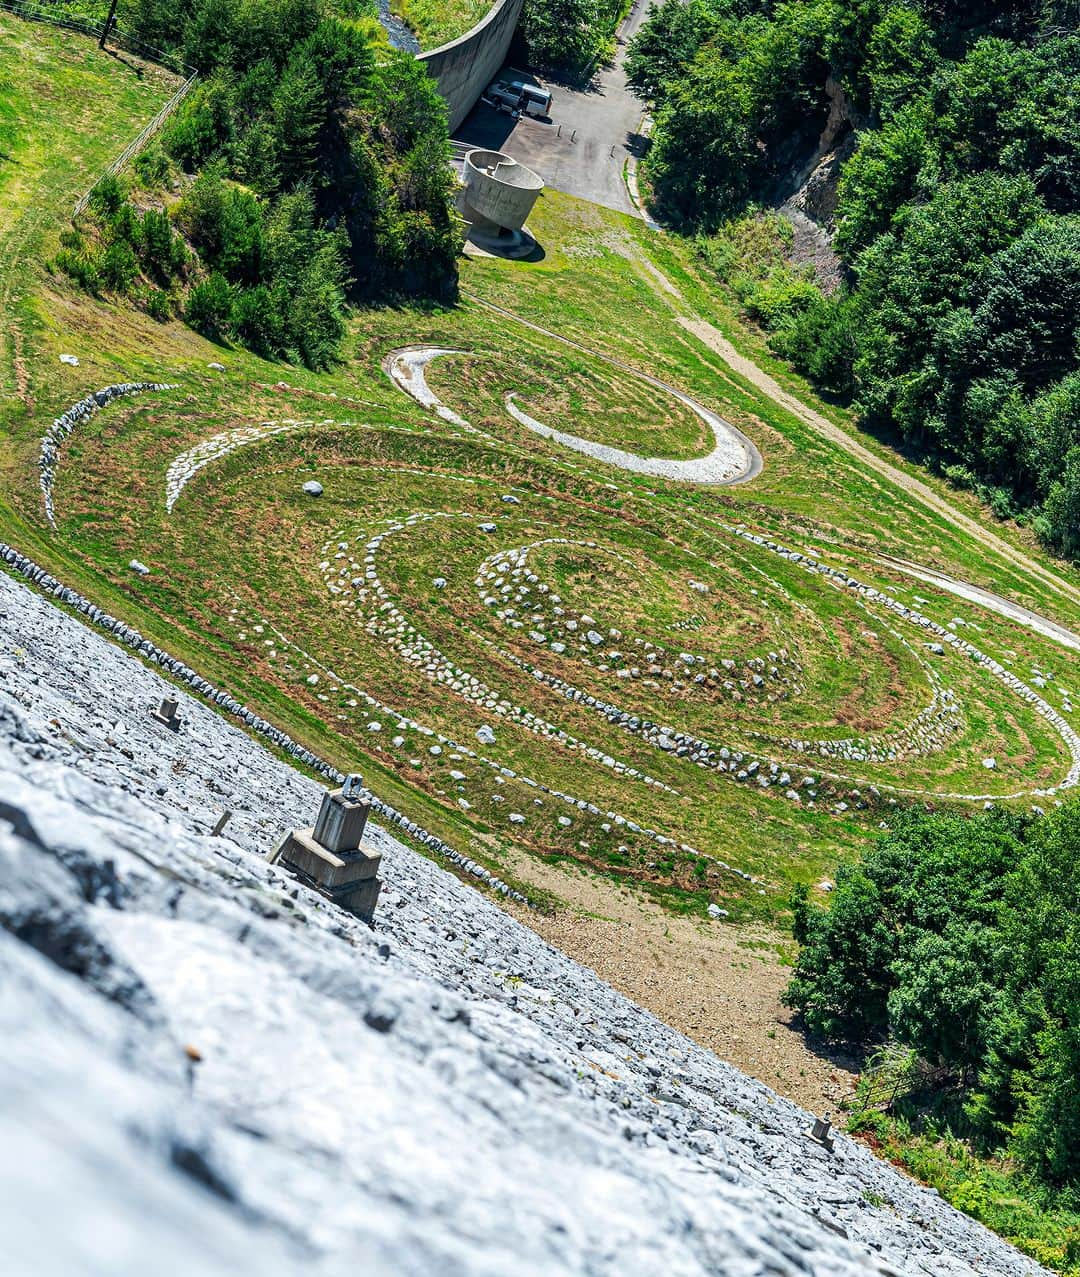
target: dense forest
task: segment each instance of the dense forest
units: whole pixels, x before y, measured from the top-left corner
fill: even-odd
[[[871,1041],[890,1038],[912,1047],[922,1059],[946,1069],[955,1083],[960,1110],[952,1115],[984,1148],[1008,1151],[1035,1180],[1080,1198],[1080,803],[1074,802],[1040,817],[993,811],[971,817],[913,811],[899,818],[858,865],[840,869],[827,911],[808,903],[805,890],[795,899],[796,935],[802,946],[787,997],[812,1029],[828,1037]]]
[[[760,0],[661,0],[633,42],[626,62],[632,83],[655,108],[654,142],[645,167],[655,207],[669,221],[698,235],[707,259],[731,266],[732,245],[748,235],[737,220],[789,197],[828,122],[835,136],[848,135],[829,224],[844,270],[843,284],[827,295],[802,273],[774,262],[746,288],[744,298],[778,350],[824,389],[853,404],[867,428],[900,441],[933,463],[953,482],[978,489],[999,516],[1027,518],[1048,547],[1080,559],[1080,6],[1073,0],[1018,0],[1000,4],[918,0],[764,2]]]
[[[576,75],[591,71],[596,65],[609,60],[614,54],[616,29],[629,7],[625,0],[525,0],[517,34],[520,57],[533,66]]]
[[[87,225],[67,235],[57,263],[87,286],[137,294],[161,318],[178,304],[190,323],[211,337],[239,341],[260,353],[322,367],[334,359],[343,336],[346,302],[415,295],[449,298],[456,290],[456,253],[445,103],[416,59],[388,47],[363,5],[354,12],[336,0],[129,0],[119,8],[125,31],[161,51],[175,51],[202,75],[161,136],[160,147],[141,158],[136,174],[142,187],[163,189],[172,165],[189,175],[167,213],[135,207],[115,180],[106,182],[95,192]]]

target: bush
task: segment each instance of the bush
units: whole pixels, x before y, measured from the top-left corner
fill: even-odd
[[[525,0],[520,23],[520,30],[526,43],[530,62],[539,66],[562,67],[579,72],[597,62],[610,47],[610,39],[622,10],[621,2],[609,0]]]
[[[163,186],[169,177],[172,167],[168,158],[160,148],[155,145],[139,153],[134,162],[134,168],[143,186],[153,189]]]
[[[103,220],[107,221],[116,215],[126,198],[125,191],[118,177],[113,174],[104,174],[90,193],[89,208]]]
[[[271,292],[263,284],[252,288],[242,289],[238,292],[233,310],[232,320],[237,338],[254,352],[268,358],[280,357],[285,347],[285,328]]]
[[[188,254],[180,238],[174,234],[167,213],[151,209],[144,214],[141,222],[139,241],[140,257],[145,268],[160,284],[167,284],[182,272],[186,265]]]
[[[1080,558],[1080,445],[1071,449],[1060,470],[1060,477],[1054,480],[1042,509],[1042,519],[1038,527],[1045,543],[1057,552],[1073,558]]]
[[[217,168],[211,168],[200,175],[179,205],[177,219],[208,264],[235,282],[254,283],[261,278],[264,268],[263,214],[258,199],[248,191],[226,182]]]
[[[119,293],[126,293],[134,281],[138,273],[138,265],[132,246],[124,240],[118,240],[107,246],[100,259],[99,268],[101,282],[104,287]]]
[[[160,322],[164,322],[171,318],[173,309],[171,299],[165,291],[155,288],[149,288],[145,294],[145,303],[147,312],[151,317]]]
[[[231,329],[234,298],[233,290],[222,274],[215,272],[208,279],[192,288],[188,296],[185,308],[185,320],[197,331],[215,341],[223,341],[228,335]]]
[[[101,274],[97,255],[87,248],[76,249],[70,248],[63,248],[56,254],[55,265],[91,294],[97,294],[101,286]]]

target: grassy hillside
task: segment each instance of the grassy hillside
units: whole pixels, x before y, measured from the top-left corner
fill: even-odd
[[[435,48],[464,34],[480,21],[493,5],[488,0],[394,0],[391,6],[393,12],[399,14],[409,25],[415,33],[423,50]]]
[[[377,790],[493,868],[517,848],[629,878],[694,912],[716,900],[734,916],[777,915],[790,883],[824,875],[899,803],[959,794],[1032,797],[1059,782],[1070,764],[1061,736],[1025,702],[966,656],[932,652],[921,629],[738,535],[749,530],[818,557],[950,625],[1023,679],[1054,674],[1040,694],[1065,709],[1071,658],[1036,634],[893,571],[883,552],[934,565],[1068,620],[1069,602],[1051,584],[985,547],[763,395],[681,322],[704,316],[762,360],[687,253],[621,216],[548,192],[534,222],[547,253],[539,263],[466,262],[459,307],[369,310],[354,316],[345,362],[322,376],[210,344],[177,322],[158,323],[122,301],[92,299],[46,268],[73,193],[167,92],[169,84],[50,31],[2,20],[6,122],[21,165],[4,168],[0,196],[16,221],[6,245],[7,305],[20,321],[5,353],[3,423],[2,513],[5,536],[326,755],[367,772]],[[763,475],[741,488],[693,488],[593,463],[526,430],[504,411],[508,391],[534,416],[604,443],[677,457],[709,449],[700,421],[663,393],[604,361],[607,354],[676,385],[747,432],[766,459]],[[176,390],[110,405],[64,443],[54,492],[58,531],[44,522],[36,459],[46,423],[90,389],[131,378],[176,382]],[[666,729],[746,754],[773,783],[700,766],[537,678],[535,670]],[[427,413],[390,382],[381,363],[392,349],[429,341],[461,352],[430,366],[430,384],[469,429]],[[193,476],[168,511],[167,474],[180,455],[220,435],[228,451]],[[31,129],[43,80],[54,86],[47,146]],[[595,352],[573,349],[483,305],[499,303]],[[522,628],[483,600],[510,578]],[[499,553],[530,546],[518,577]],[[80,94],[55,91],[62,75],[83,76]],[[593,809],[542,796],[535,784],[566,793]],[[460,744],[440,747],[408,720]],[[326,488],[317,501],[301,491],[312,477]],[[135,557],[152,569],[142,580],[126,566]],[[477,742],[482,726],[495,728],[495,744]]]

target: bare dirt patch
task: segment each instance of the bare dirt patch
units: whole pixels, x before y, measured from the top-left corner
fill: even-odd
[[[791,941],[777,930],[674,915],[636,891],[578,869],[522,857],[512,870],[556,895],[565,903],[552,915],[506,906],[544,939],[596,972],[611,985],[728,1062],[812,1111],[835,1111],[854,1091],[858,1062],[829,1058],[811,1051],[802,1033],[792,1026],[792,1013],[779,1002],[791,974],[777,952]]]

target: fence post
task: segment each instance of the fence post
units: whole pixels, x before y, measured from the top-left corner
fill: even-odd
[[[117,5],[117,0],[111,0],[109,11],[99,39],[99,48],[105,49],[106,40],[114,24]]]

